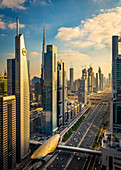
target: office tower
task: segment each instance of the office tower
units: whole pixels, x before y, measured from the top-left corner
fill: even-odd
[[[88,80],[87,79],[87,71],[85,67],[82,71],[82,79]]]
[[[27,62],[28,73],[29,85],[30,87],[30,61],[28,59]]]
[[[78,79],[78,101],[83,103],[86,104],[87,102],[87,80],[85,79]]]
[[[36,83],[35,81],[35,87],[34,88],[36,101],[38,102],[42,102],[42,83],[37,81]]]
[[[10,95],[12,96],[0,96],[0,169],[4,170],[11,169],[15,168],[16,164],[16,100],[14,95]]]
[[[90,65],[90,68],[88,70],[88,92],[91,92],[89,93],[93,92],[93,69]]]
[[[103,90],[103,74],[101,74],[101,90]]]
[[[42,58],[41,71],[41,77],[43,81],[44,79],[44,53],[46,52],[45,41],[45,25],[43,28],[43,41],[42,54]]]
[[[50,115],[51,121],[51,128],[50,132],[48,129],[48,134],[54,134],[54,133],[57,129],[57,47],[53,45],[47,45],[47,53],[44,53],[44,80],[43,97],[43,110],[51,112],[51,117]]]
[[[67,109],[67,92],[66,81],[66,77],[65,64],[62,62],[58,61],[57,64],[57,125],[58,127],[62,125],[64,125],[66,119]]]
[[[94,72],[93,73],[93,86],[96,86],[96,78]]]
[[[108,85],[110,89],[111,86],[111,73],[109,73],[108,76]]]
[[[57,63],[57,126],[59,127],[63,125],[63,63],[59,61]]]
[[[8,95],[15,94],[16,98],[16,146],[17,158],[17,162],[19,162],[26,157],[29,152],[29,148],[30,128],[30,119],[29,96],[29,81],[28,74],[27,59],[26,55],[27,53],[25,47],[23,34],[19,34],[19,22],[17,17],[17,34],[15,38],[15,59],[8,59],[7,62],[8,83]]]
[[[0,95],[7,95],[7,76],[0,76]]]
[[[72,66],[70,69],[70,89],[72,92],[73,88],[74,76],[74,68]]]
[[[121,127],[120,129],[121,125],[121,45],[120,47],[121,43],[121,37],[119,36],[113,36],[112,39],[112,97],[110,111],[110,130],[114,132],[121,132]]]
[[[100,90],[99,89],[99,73],[96,73],[96,91]]]
[[[101,84],[102,78],[101,73],[101,69],[100,66],[98,70],[99,78],[99,90],[101,90]]]
[[[6,70],[5,68],[4,75],[5,76],[7,76]]]

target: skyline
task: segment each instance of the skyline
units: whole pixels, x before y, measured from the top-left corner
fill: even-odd
[[[102,0],[98,1],[94,0],[87,0],[87,3],[77,0],[75,2],[67,0],[66,2],[62,1],[60,2],[48,0],[49,1],[23,1],[18,0],[17,2],[11,1],[11,2],[2,0],[0,4],[1,11],[0,12],[0,42],[1,46],[0,51],[0,74],[3,74],[4,69],[6,66],[6,59],[11,58],[14,54],[15,49],[14,38],[16,34],[16,17],[18,16],[20,19],[20,33],[23,33],[25,36],[25,42],[28,54],[27,53],[27,57],[30,61],[31,69],[31,79],[34,75],[40,77],[41,64],[42,54],[42,35],[43,25],[45,25],[45,33],[46,45],[53,44],[57,46],[58,50],[58,60],[62,59],[65,64],[67,72],[67,77],[69,77],[69,69],[72,63],[75,70],[75,74],[74,78],[79,78],[79,71],[81,75],[82,66],[89,66],[91,63],[95,73],[98,71],[98,66],[101,66],[102,72],[107,76],[110,71],[111,73],[111,43],[112,35],[119,35],[120,31],[121,22],[120,13],[121,5],[121,1],[118,0],[114,2],[108,0],[106,1]],[[65,8],[59,8],[64,5]]]

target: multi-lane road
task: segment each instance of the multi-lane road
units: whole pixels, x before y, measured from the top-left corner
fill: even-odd
[[[110,91],[105,91],[99,95],[100,97],[100,99],[96,101],[98,102],[94,104],[93,103],[91,109],[85,117],[85,119],[75,133],[74,131],[72,135],[69,139],[64,145],[69,146],[79,147],[84,148],[91,148],[94,141],[96,135],[98,131],[98,129],[101,125],[103,121],[105,113],[109,108],[109,104],[103,104],[104,101],[110,102],[111,96],[111,95]],[[37,169],[57,170],[64,169],[70,170],[74,169],[78,169],[83,170],[88,159],[88,155],[83,153],[79,154],[61,151],[56,151],[56,153],[54,153],[50,160],[43,163],[44,162],[39,161],[38,163],[33,163],[30,167],[29,165],[29,169],[32,169],[32,166],[34,166],[36,170]],[[76,121],[82,116],[85,111],[89,106],[87,106],[81,113],[80,112],[76,118]],[[68,131],[70,127],[68,129],[68,127],[60,133],[60,134],[62,137],[64,133]],[[96,98],[97,95],[94,95],[89,98]],[[28,168],[24,168],[27,169],[28,169]]]
[[[92,105],[92,107],[85,120],[81,125],[76,132],[74,132],[72,136],[70,138],[66,143],[65,145],[81,147],[82,148],[91,148],[93,143],[99,127],[101,126],[105,113],[109,107],[109,104],[105,105],[104,106],[103,101],[110,101],[111,95],[110,93],[103,93],[102,98],[99,102],[98,104]],[[88,155],[84,154],[74,154],[63,152],[59,152],[61,153],[58,153],[56,158],[54,160],[47,168],[47,166],[43,166],[46,167],[48,170],[53,169],[66,169],[70,170],[75,169],[80,169],[80,170],[84,169],[86,162],[88,159]],[[66,159],[65,157],[66,155]]]

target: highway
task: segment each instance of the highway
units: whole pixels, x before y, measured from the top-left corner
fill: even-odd
[[[95,104],[90,111],[87,116],[85,120],[78,129],[70,138],[67,142],[66,145],[73,146],[77,146],[83,148],[91,148],[91,147],[93,143],[99,127],[102,124],[103,118],[104,115],[109,106],[107,103],[107,105],[103,105],[102,102],[106,100],[110,100],[110,94],[104,94],[104,96],[100,102],[99,104]],[[60,152],[56,158],[47,168],[48,170],[51,169],[71,169],[69,170],[76,169],[83,169],[86,161],[87,159],[87,155],[85,154],[78,154],[78,156],[70,153],[66,153],[67,156],[69,157],[63,160],[63,156],[65,155],[65,152]]]
[[[109,104],[105,105],[101,102],[106,101],[110,101],[111,96],[112,95],[108,93],[100,94],[100,96],[102,96],[101,100],[99,99],[97,103],[92,105],[92,107],[88,114],[86,116],[85,114],[85,119],[84,121],[77,130],[76,132],[73,132],[73,134],[70,138],[64,145],[69,146],[79,147],[84,148],[90,149],[93,143],[99,127],[102,123],[104,117],[103,117],[106,111],[109,107]],[[34,165],[35,169],[46,169],[50,170],[50,169],[54,170],[58,169],[70,169],[68,170],[77,169],[83,169],[87,160],[88,155],[86,154],[74,154],[69,152],[61,151],[55,151],[57,152],[52,155],[54,156],[46,156],[51,158],[48,159],[48,161],[46,157],[45,162],[41,162],[41,161],[34,163],[36,162],[31,162],[29,166],[29,170],[30,168],[31,170]],[[90,106],[91,105],[89,105],[84,108],[83,109],[77,116],[74,123],[79,119]],[[67,127],[59,134],[62,136],[72,127],[70,126],[68,127]],[[24,169],[28,169],[27,167]]]

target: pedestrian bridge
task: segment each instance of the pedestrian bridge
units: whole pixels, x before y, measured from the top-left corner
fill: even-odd
[[[58,145],[56,149],[58,150],[62,150],[72,152],[77,152],[91,154],[101,156],[102,154],[102,152],[100,151],[83,148],[73,147],[68,146]]]

